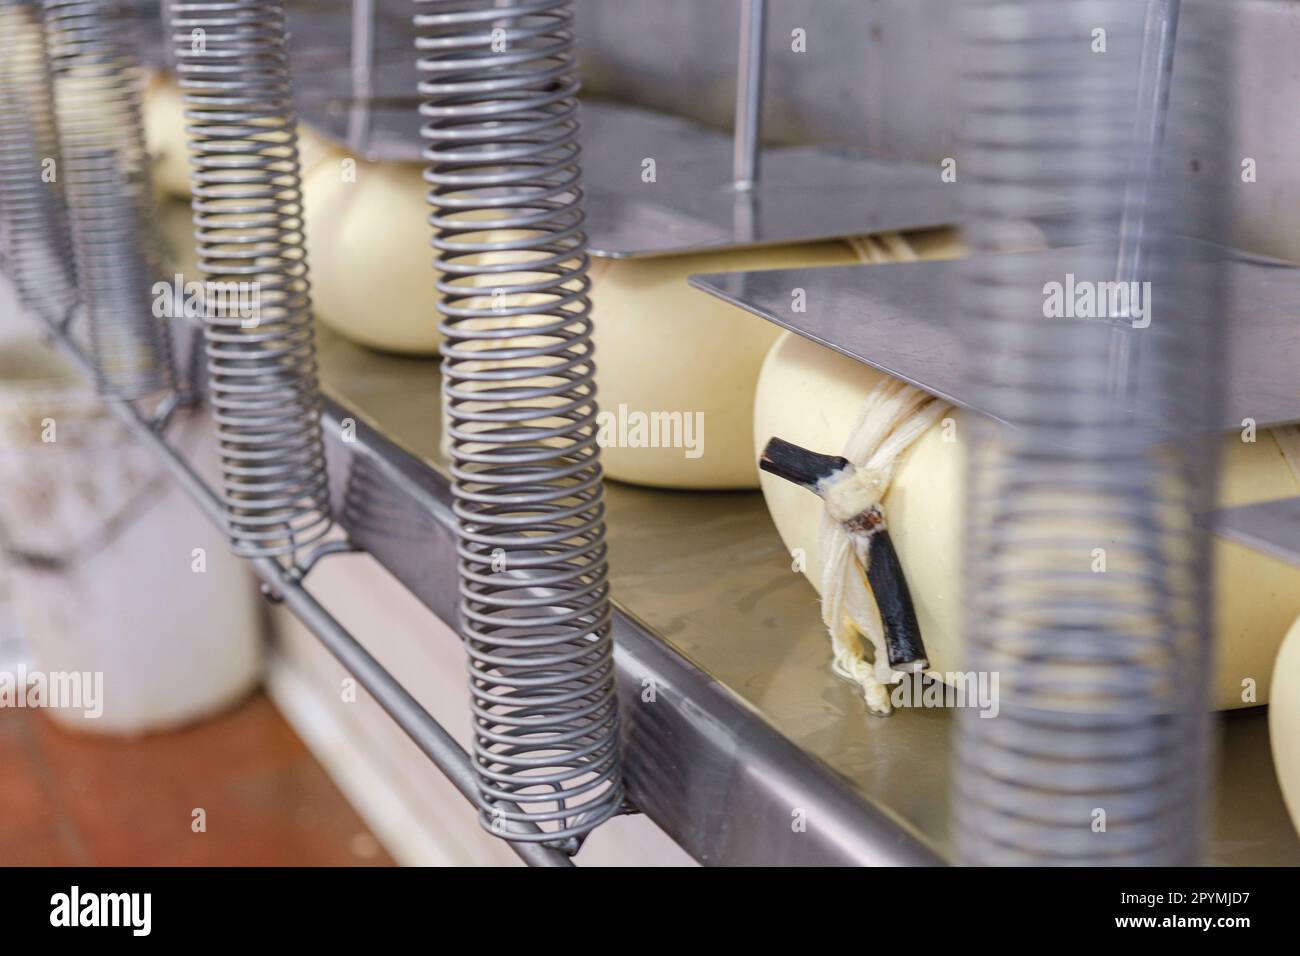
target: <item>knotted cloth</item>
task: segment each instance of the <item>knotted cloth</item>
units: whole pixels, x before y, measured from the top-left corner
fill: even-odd
[[[856,569],[854,551],[841,521],[854,516],[843,512],[836,499],[829,499],[823,516],[820,541],[823,561],[822,616],[833,645],[833,672],[860,685],[870,712],[881,716],[891,713],[888,688],[896,680],[888,660],[879,610],[862,574]],[[952,406],[913,386],[888,377],[873,389],[862,406],[843,454],[855,467],[853,494],[838,496],[838,502],[851,498],[858,513],[873,504],[878,504],[887,492],[898,458],[920,437],[949,413]],[[872,662],[866,659],[864,640],[875,650]]]

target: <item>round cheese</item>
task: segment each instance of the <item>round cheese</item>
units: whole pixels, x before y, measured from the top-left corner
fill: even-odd
[[[1296,619],[1287,635],[1275,661],[1269,695],[1269,731],[1275,768],[1286,806],[1296,829],[1300,833],[1300,618]]]
[[[962,593],[964,469],[963,412],[958,411],[925,434],[900,461],[883,503],[892,537],[909,584],[932,669],[943,672],[960,670],[959,631]],[[1214,539],[1217,661],[1212,687],[1216,706],[1222,709],[1252,705],[1267,692],[1275,652],[1290,622],[1300,613],[1300,570],[1228,540]],[[772,348],[763,365],[756,392],[752,454],[755,461],[766,441],[774,435],[821,453],[841,452],[863,400],[884,374],[788,332]],[[1260,431],[1255,443],[1244,443],[1236,434],[1224,437],[1219,505],[1232,506],[1300,494],[1300,488],[1271,432]],[[821,580],[820,527],[823,505],[816,495],[765,473],[760,482],[771,515],[786,547],[803,551],[806,575],[816,588]]]
[[[366,163],[336,149],[315,165],[304,181],[307,246],[312,279],[314,309],[319,320],[352,341],[377,350],[420,355],[436,355],[440,344],[438,300],[426,189],[417,166]]]

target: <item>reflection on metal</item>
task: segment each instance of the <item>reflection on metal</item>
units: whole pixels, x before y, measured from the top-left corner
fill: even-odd
[[[421,108],[443,324],[443,371],[461,576],[461,628],[469,655],[481,822],[498,834],[506,823],[532,822],[544,828],[540,835],[510,836],[575,850],[588,832],[623,808],[601,477],[579,154],[577,84],[572,56],[572,22],[567,0],[520,3],[471,0],[423,5],[417,15]]]
[[[292,558],[327,533],[331,524],[326,467],[320,430],[314,337],[303,236],[301,184],[282,0],[220,0],[214,3],[172,3],[171,22],[178,75],[189,122],[195,232],[203,277],[238,308],[207,309],[204,319],[207,346],[209,398],[217,424],[223,481],[222,498],[232,549],[241,556]]]
[[[131,8],[120,0],[45,0],[45,32],[50,59],[58,133],[60,175],[65,187],[76,272],[86,313],[97,387],[106,395],[125,398],[143,397],[173,384],[168,324],[156,313],[152,287],[160,272],[153,231],[153,200],[139,99],[139,72],[127,28]],[[27,175],[40,176],[35,168]]]
[[[1209,694],[1211,598],[1207,535],[1194,519],[1203,502],[1213,500],[1215,470],[1204,439],[1219,412],[1224,258],[1169,239],[1187,226],[1178,218],[1187,198],[1170,194],[1146,174],[1147,210],[1139,277],[1149,324],[1100,309],[1068,317],[1051,312],[1042,275],[1026,257],[991,255],[961,263],[966,389],[1008,429],[980,416],[968,427],[964,670],[1000,674],[1001,712],[992,720],[968,710],[958,716],[953,792],[959,859],[973,864],[1187,864],[1200,861],[1210,800]],[[1143,7],[1124,0],[972,0],[964,12],[960,83],[972,123],[962,149],[969,190],[968,238],[976,252],[999,253],[1016,243],[1028,185],[1046,185],[1072,198],[1068,227],[1080,234],[1117,231],[1130,164],[1137,64],[1121,60],[1123,50],[1140,47]],[[1060,282],[1114,273],[1108,245],[1075,247]],[[1198,49],[1181,57],[1179,79],[1193,91],[1225,71]],[[1214,116],[1200,115],[1196,141],[1215,144]],[[1106,22],[1107,56],[1092,53],[1087,38]],[[1105,346],[1111,330],[1127,345],[1120,353]]]

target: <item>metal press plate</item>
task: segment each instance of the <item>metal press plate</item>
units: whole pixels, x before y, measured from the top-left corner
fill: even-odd
[[[1300,566],[1300,498],[1286,498],[1216,511],[1211,516],[1211,523],[1219,534],[1284,561]]]
[[[964,345],[958,324],[966,312],[954,303],[953,292],[959,269],[979,269],[980,257],[970,257],[961,264],[943,261],[696,275],[690,279],[692,285],[832,349],[976,412],[993,414],[969,395],[963,380]],[[1232,291],[1227,385],[1219,424],[1224,430],[1239,429],[1247,417],[1263,427],[1300,421],[1300,270],[1289,263],[1222,249]],[[1088,277],[1078,263],[1098,261],[1094,249],[1082,256],[1079,248],[1059,248],[1013,255],[1024,265],[1015,269],[1030,289],[1073,273]],[[791,289],[803,288],[806,311],[794,312]],[[1135,415],[1144,407],[1140,385],[1134,403]],[[1142,331],[1120,327],[1121,334],[1140,337]],[[1147,381],[1142,372],[1140,347],[1137,382]],[[1198,255],[1211,247],[1195,242]],[[1117,327],[1097,326],[1099,335]]]
[[[938,168],[889,163],[820,148],[798,147],[764,150],[761,182],[752,190],[738,191],[730,183],[732,144],[730,135],[670,115],[599,101],[583,103],[581,133],[589,244],[592,254],[613,258],[683,254],[739,247],[812,241],[891,230],[919,229],[952,224],[957,218],[957,186],[941,182]],[[367,159],[400,162],[420,161],[418,100],[351,101],[341,73],[324,71],[316,85],[300,94],[302,119]],[[646,182],[647,161],[653,161],[653,181]]]
[[[736,247],[809,241],[878,232],[943,226],[957,221],[958,201],[956,185],[941,181],[939,168],[881,162],[854,155],[809,147],[766,149],[763,154],[761,178],[752,190],[736,190],[731,183],[732,137],[682,119],[626,107],[592,103],[584,109],[582,132],[590,246],[594,254],[617,258],[711,251]],[[642,175],[648,161],[654,161],[654,182],[646,182]]]

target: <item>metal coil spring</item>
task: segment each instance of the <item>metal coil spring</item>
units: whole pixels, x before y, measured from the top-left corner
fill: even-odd
[[[1212,260],[1199,261],[1171,236],[1192,227],[1177,214],[1197,205],[1201,230],[1214,234],[1213,202],[1196,204],[1147,182],[1146,241],[1138,280],[1151,282],[1148,329],[1123,329],[1123,319],[1045,318],[1045,280],[1055,279],[1023,257],[999,256],[968,262],[960,286],[972,394],[1012,428],[974,421],[966,473],[967,668],[1000,675],[1000,713],[993,720],[967,709],[959,715],[953,798],[961,859],[975,864],[1184,864],[1196,861],[1207,797],[1210,588],[1208,545],[1194,518],[1212,500],[1214,468],[1204,440],[1219,393],[1214,327],[1223,299],[1222,273]],[[1073,212],[1058,225],[1063,242],[1117,238],[1126,194],[1133,171],[1157,168],[1134,154],[1145,121],[1137,96],[1144,5],[1121,0],[973,0],[964,11],[961,90],[969,122],[961,150],[971,242],[977,251],[1004,252],[1044,188],[1064,196]],[[1075,250],[1069,268],[1080,280],[1118,279],[1118,241]],[[1195,104],[1212,58],[1181,48],[1178,76],[1188,103]],[[1196,142],[1214,145],[1210,116],[1191,115]],[[1108,54],[1093,52],[1097,28],[1106,29]]]
[[[5,0],[0,3],[0,213],[4,221],[4,264],[26,308],[47,323],[61,324],[70,318],[79,298],[64,196],[56,173],[60,152],[53,109],[52,82],[38,4]]]
[[[469,653],[481,819],[490,829],[522,818],[546,830],[530,839],[569,846],[619,809],[623,802],[608,595],[605,534],[582,202],[570,5],[564,0],[423,0],[417,17],[422,127],[443,322],[443,370],[461,563],[462,627]],[[518,813],[499,806],[502,799],[519,805]]]
[[[172,3],[171,18],[176,67],[186,109],[192,171],[193,209],[198,258],[209,290],[222,289],[247,305],[256,299],[256,310],[208,309],[204,317],[209,397],[218,429],[223,499],[233,551],[242,556],[290,556],[325,535],[331,527],[329,491],[321,428],[316,355],[303,232],[301,178],[282,0],[220,0],[208,3]]]
[[[76,270],[87,315],[91,351],[101,392],[118,398],[136,398],[172,385],[171,349],[166,318],[155,314],[153,287],[160,274],[153,227],[153,200],[139,99],[140,72],[131,46],[129,8],[118,0],[44,0],[45,31],[54,81],[54,101],[62,159],[60,174],[65,183]]]

